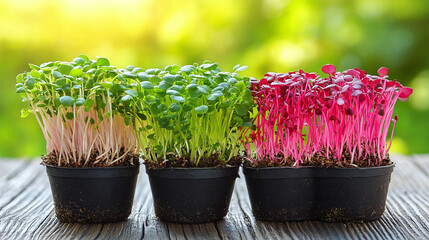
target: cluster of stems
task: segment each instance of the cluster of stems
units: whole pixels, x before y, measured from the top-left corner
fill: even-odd
[[[82,55],[69,62],[48,62],[39,66],[30,64],[32,70],[18,75],[16,87],[17,91],[28,105],[22,111],[23,118],[32,112],[39,124],[46,141],[47,155],[43,157],[43,163],[61,166],[87,167],[92,166],[110,166],[126,160],[128,164],[134,164],[135,157],[139,152],[139,148],[134,123],[130,121],[132,115],[129,111],[130,107],[127,101],[121,101],[130,80],[123,77],[121,71],[110,65],[109,61],[103,57],[96,60],[90,60],[86,55]]]
[[[252,80],[251,90],[258,109],[258,113],[255,119],[256,130],[251,132],[246,138],[245,147],[248,155],[252,156],[253,161],[267,161],[281,165],[292,162],[294,166],[314,161],[320,158],[340,161],[346,161],[352,164],[357,161],[368,161],[374,165],[379,165],[381,161],[387,158],[392,141],[387,145],[387,139],[392,121],[393,123],[390,138],[392,139],[397,117],[392,115],[397,100],[405,101],[412,92],[412,88],[404,87],[395,80],[391,81],[387,79],[387,68],[380,68],[378,76],[370,75],[357,68],[338,73],[333,65],[326,65],[321,70],[329,76],[322,78],[313,73],[307,73],[302,71],[283,74],[268,73],[261,81]],[[252,147],[249,143],[253,143],[254,150],[252,155]]]
[[[33,105],[32,108],[40,126],[46,141],[46,147],[49,158],[53,158],[58,162],[58,166],[65,165],[87,166],[92,165],[112,165],[121,160],[129,154],[134,154],[138,153],[138,145],[136,140],[134,128],[126,124],[123,117],[117,114],[107,114],[110,116],[99,120],[99,115],[97,111],[93,109],[85,112],[84,107],[79,107],[73,106],[71,110],[74,118],[70,119],[66,117],[68,110],[64,108],[58,110],[55,115],[48,114],[45,108],[37,107]],[[103,111],[108,113],[108,108]]]

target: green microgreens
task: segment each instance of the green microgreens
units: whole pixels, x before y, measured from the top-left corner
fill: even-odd
[[[22,117],[26,117],[30,113],[34,113],[47,142],[47,153],[58,161],[58,165],[65,164],[70,164],[78,166],[90,166],[98,164],[110,165],[122,159],[128,154],[138,153],[138,147],[135,134],[133,103],[137,96],[132,88],[138,85],[127,70],[119,70],[110,65],[109,59],[101,58],[90,60],[86,55],[80,55],[71,62],[50,62],[44,63],[39,66],[30,64],[32,71],[22,73],[17,76],[16,92],[20,94],[23,102],[29,103],[28,107],[23,108],[21,112]]]
[[[159,69],[148,69],[144,71],[130,66],[124,74],[135,76],[139,83],[134,89],[134,93],[139,96],[140,102],[135,102],[135,116],[139,125],[139,141],[146,161],[156,161],[160,159],[165,159],[167,154],[173,154],[178,157],[187,156],[196,166],[203,157],[218,156],[220,160],[226,162],[238,154],[240,133],[242,128],[251,126],[250,112],[253,108],[253,101],[248,77],[240,77],[237,72],[247,70],[246,66],[237,65],[232,73],[222,72],[217,63],[206,61],[201,65],[196,64],[182,66],[172,65],[167,67],[163,70]]]

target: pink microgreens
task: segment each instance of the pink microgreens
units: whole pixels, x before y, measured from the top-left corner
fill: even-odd
[[[398,99],[405,101],[412,92],[412,88],[404,87],[398,82],[389,80],[385,77],[388,72],[388,68],[381,68],[378,72],[379,76],[371,75],[357,68],[341,72],[335,72],[335,65],[325,65],[321,70],[330,77],[322,78],[315,74],[302,71],[283,74],[273,73],[268,73],[259,81],[253,78],[251,88],[253,96],[258,108],[258,113],[255,119],[256,130],[251,132],[244,143],[247,150],[247,155],[251,155],[250,143],[254,144],[254,153],[253,157],[257,162],[266,160],[282,164],[289,160],[295,161],[295,167],[317,156],[340,161],[346,160],[352,163],[357,160],[375,161],[374,165],[379,165],[380,161],[386,158],[391,145],[391,140],[388,148],[386,142],[391,120],[394,122],[391,132],[392,137],[397,118],[392,119],[395,104]]]

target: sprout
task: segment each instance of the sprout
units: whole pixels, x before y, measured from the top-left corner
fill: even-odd
[[[386,78],[388,72],[387,68],[381,68],[378,72],[379,76],[370,75],[357,68],[337,73],[333,65],[325,65],[321,70],[330,76],[323,79],[314,74],[309,74],[302,71],[283,74],[267,74],[258,82],[252,81],[251,91],[259,112],[255,119],[256,130],[251,132],[244,142],[248,156],[252,156],[254,162],[265,161],[280,165],[295,165],[315,163],[318,159],[332,159],[339,162],[345,161],[352,163],[358,161],[368,161],[368,165],[380,165],[382,161],[388,158],[388,154],[391,144],[387,147],[386,141],[393,115],[394,106],[398,99],[405,101],[412,92],[412,88],[404,87],[396,81],[391,81]],[[392,138],[397,119],[396,115],[391,133]],[[253,143],[254,147],[253,156],[249,143]]]
[[[140,101],[135,106],[136,118],[139,129],[138,139],[146,162],[153,163],[160,161],[186,158],[194,166],[198,166],[200,160],[204,161],[211,157],[214,157],[225,163],[238,154],[239,146],[239,137],[242,129],[251,126],[250,112],[254,106],[248,77],[240,77],[237,72],[246,70],[247,66],[235,66],[232,73],[222,71],[216,63],[206,61],[200,65],[196,64],[181,66],[174,65],[168,66],[163,70],[159,69],[149,69],[137,73],[137,79],[139,83],[134,86],[134,91],[141,93]]]
[[[86,55],[80,55],[71,62],[48,62],[37,66],[30,63],[31,71],[22,73],[17,76],[17,92],[29,106],[24,108],[22,112],[24,117],[30,113],[34,114],[40,126],[46,141],[47,154],[43,159],[44,164],[54,164],[60,166],[86,167],[99,166],[131,165],[138,161],[138,148],[135,131],[132,108],[131,100],[138,96],[130,89],[135,81],[122,71],[110,65],[109,59],[101,58],[90,60]]]

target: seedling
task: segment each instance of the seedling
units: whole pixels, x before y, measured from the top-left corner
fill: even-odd
[[[247,150],[247,155],[252,155],[250,143],[254,144],[254,151],[253,158],[255,162],[265,161],[275,165],[285,165],[298,166],[303,164],[308,165],[319,165],[322,160],[333,160],[339,163],[345,162],[354,167],[356,162],[367,162],[367,166],[379,166],[383,161],[388,159],[388,154],[392,141],[387,146],[387,138],[392,121],[393,125],[390,136],[392,138],[398,117],[393,115],[394,107],[397,100],[405,101],[412,92],[411,88],[405,87],[395,80],[393,81],[387,79],[388,68],[380,68],[376,77],[356,68],[341,72],[336,72],[336,68],[332,65],[325,65],[321,70],[329,76],[324,79],[313,73],[306,73],[302,71],[283,74],[268,73],[261,81],[253,80],[251,90],[259,111],[255,121],[256,131],[252,131],[244,144]]]
[[[238,156],[240,131],[245,127],[251,126],[249,114],[253,106],[252,94],[249,88],[249,78],[239,76],[238,72],[248,68],[237,64],[232,73],[222,72],[217,63],[206,61],[200,65],[196,64],[183,66],[172,65],[167,67],[163,70],[159,69],[149,69],[137,73],[137,78],[140,83],[135,90],[141,96],[140,103],[136,104],[136,114],[140,127],[139,141],[142,147],[143,155],[147,162],[155,162],[167,160],[173,161],[183,157],[194,166],[198,166],[200,160],[206,161],[210,158],[214,158],[226,163],[233,157]],[[135,71],[131,67],[128,71]]]
[[[129,98],[135,93],[131,88],[135,85],[134,80],[127,75],[124,70],[119,70],[110,65],[109,59],[101,58],[90,60],[86,55],[80,55],[71,62],[50,62],[44,63],[39,66],[30,64],[32,71],[22,73],[17,76],[16,91],[29,106],[22,109],[22,117],[26,117],[30,112],[34,114],[41,128],[46,141],[47,155],[43,157],[43,163],[52,165],[80,167],[100,166],[133,165],[138,159],[138,146],[134,130],[133,114]]]

